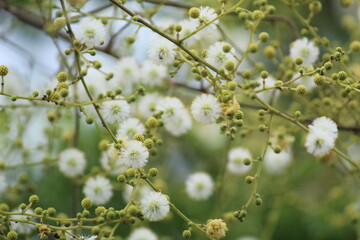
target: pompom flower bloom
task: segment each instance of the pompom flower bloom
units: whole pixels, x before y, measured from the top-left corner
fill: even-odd
[[[133,231],[128,238],[128,240],[157,240],[158,238],[156,234],[149,229],[148,228],[140,227],[142,228],[138,228]]]
[[[251,165],[246,165],[244,164],[244,160],[247,159],[251,160],[252,158],[251,154],[249,150],[241,147],[236,147],[238,148],[234,148],[228,152],[228,162],[227,167],[228,171],[234,174],[242,174],[248,171],[251,167]]]
[[[141,123],[139,119],[133,118],[128,118],[120,124],[118,129],[117,132],[117,138],[122,138],[127,137],[130,139],[132,139],[135,134],[139,133],[143,134],[145,132],[145,128],[143,124]]]
[[[148,149],[144,146],[142,142],[134,140],[131,140],[127,142],[126,141],[125,146],[122,150],[122,152],[121,157],[124,164],[129,167],[134,168],[141,168],[145,166],[148,160],[149,154]]]
[[[303,39],[299,39],[292,43],[290,50],[290,57],[294,60],[299,57],[302,57],[303,61],[303,66],[307,67],[311,67],[317,60],[319,56],[319,49],[315,44],[313,41],[309,40],[306,38],[301,38]]]
[[[221,109],[220,103],[217,98],[212,95],[208,94],[202,94],[194,99],[191,106],[191,112],[195,120],[201,123],[214,123],[218,117],[219,117],[222,110]]]
[[[309,132],[306,139],[305,146],[307,149],[308,153],[312,154],[315,156],[320,157],[325,155],[329,153],[334,146],[335,145],[335,141],[338,135],[338,131],[336,123],[330,119],[326,117],[322,117],[315,119],[311,125],[309,125]]]
[[[60,171],[65,175],[72,178],[79,175],[83,174],[86,165],[86,161],[84,153],[75,148],[71,148],[65,150],[60,154],[58,163]]]
[[[101,110],[106,121],[112,123],[116,122],[120,122],[128,118],[130,114],[130,105],[124,100],[116,100],[114,101],[108,101],[103,103],[101,109]]]
[[[157,38],[153,40],[148,51],[148,55],[151,60],[155,63],[157,64],[161,64],[165,65],[170,63],[174,61],[175,59],[176,53],[175,49],[176,45],[175,45],[171,42],[168,40],[161,37],[162,38]]]
[[[111,198],[113,194],[111,182],[106,178],[101,176],[97,176],[88,179],[85,184],[83,191],[86,197],[91,199],[95,205],[101,205],[107,203]]]
[[[272,174],[279,174],[283,172],[288,167],[291,162],[292,156],[290,152],[290,151],[283,150],[279,153],[275,153],[272,149],[268,149],[264,158],[264,167],[266,171]]]
[[[98,46],[101,42],[105,40],[106,33],[105,28],[101,21],[91,17],[87,17],[85,18],[84,18],[79,22],[78,27],[75,31],[75,34],[77,38],[78,39],[88,47],[91,48]]]
[[[235,53],[233,48],[228,52],[227,53],[223,51],[223,47],[225,43],[226,44],[225,42],[216,42],[216,43],[209,47],[209,48],[206,55],[205,60],[210,64],[217,68],[225,67],[224,66],[224,64],[228,61],[232,61],[235,63],[236,61],[233,55]]]
[[[214,9],[207,6],[205,7],[201,6],[199,9],[199,18],[192,20],[196,22],[198,28],[205,24],[209,23],[209,22],[214,20],[218,15],[216,13]],[[202,34],[211,32],[212,31],[216,28],[216,26],[219,22],[219,20],[216,20],[202,30],[201,31]]]
[[[159,192],[151,192],[141,200],[141,209],[144,215],[144,217],[150,221],[158,221],[164,219],[167,215],[170,209],[169,202],[166,196]]]
[[[192,198],[196,200],[203,200],[207,199],[211,195],[213,191],[214,185],[213,181],[209,174],[208,174],[204,172],[198,172],[193,174],[188,177],[185,183],[186,187],[186,191],[190,198]]]

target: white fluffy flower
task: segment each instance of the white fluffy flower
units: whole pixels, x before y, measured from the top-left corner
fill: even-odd
[[[207,7],[200,7],[199,10],[199,18],[192,20],[196,22],[197,26],[198,27],[199,27],[213,20],[218,16],[215,11],[215,10],[211,8],[206,6]],[[216,26],[219,22],[219,20],[215,20],[215,21],[202,30],[200,31],[203,33],[208,33],[216,29]]]
[[[221,109],[220,103],[216,97],[210,94],[203,94],[201,95],[196,97],[193,101],[191,107],[191,112],[195,120],[201,123],[214,123],[218,117],[219,117],[222,110]]]
[[[274,89],[270,89],[272,90],[267,90],[260,92],[257,94],[263,101],[268,102],[272,99],[276,99],[279,95],[278,90]],[[273,87],[275,85],[276,79],[269,75],[265,80],[265,88]],[[263,79],[259,78],[256,80],[260,85],[254,90],[259,90],[263,89]]]
[[[211,195],[213,191],[214,185],[213,181],[209,174],[208,174],[204,172],[196,172],[198,173],[194,173],[189,176],[188,177],[185,183],[186,187],[186,191],[189,197],[194,199],[197,200],[203,200],[207,199]]]
[[[162,111],[163,111],[163,114],[162,116],[166,122],[167,119],[171,120],[179,115],[185,107],[184,106],[182,102],[178,98],[174,97],[166,97],[163,99],[157,104],[156,109],[157,112]]]
[[[35,230],[35,228],[33,225],[25,223],[10,221],[12,229],[18,233],[18,234],[22,234],[27,235],[31,233],[31,232]],[[27,220],[27,216],[21,215],[14,215],[10,217],[16,220]],[[30,209],[25,212],[29,214],[34,214],[34,212]],[[20,212],[23,210],[19,209],[16,209],[11,212]]]
[[[157,240],[158,238],[156,234],[150,230],[151,229],[140,227],[142,228],[138,228],[133,231],[128,238],[128,240]]]
[[[106,121],[112,123],[116,122],[120,122],[124,120],[129,117],[131,108],[128,102],[124,100],[115,100],[113,101],[107,101],[102,103],[101,110]]]
[[[312,154],[315,156],[320,157],[325,155],[329,153],[334,146],[335,145],[335,141],[338,135],[337,125],[331,119],[324,117],[316,118],[310,126],[309,124],[309,132],[306,139],[305,146],[307,149],[308,153]]]
[[[106,32],[105,27],[101,22],[101,21],[91,17],[86,17],[79,22],[78,26],[75,31],[76,38],[78,39],[88,47],[92,48],[93,47],[100,45],[101,42],[105,40]]]
[[[145,185],[145,184],[143,185],[138,185],[134,194],[135,194],[133,199],[137,201],[138,201],[143,198],[147,196],[150,192],[153,192],[153,189],[148,186],[150,185]],[[126,202],[128,202],[130,201],[133,190],[133,187],[129,185],[126,185],[123,192],[123,197]]]
[[[119,60],[116,65],[114,71],[114,80],[122,86],[126,86],[130,84],[138,83],[140,80],[141,73],[139,64],[137,62],[133,57],[124,57]]]
[[[268,172],[274,174],[278,174],[283,172],[288,166],[291,162],[292,156],[290,151],[283,150],[279,153],[275,153],[273,150],[269,149],[266,153],[265,157],[264,158],[264,166],[267,171]]]
[[[148,85],[153,86],[158,86],[162,85],[163,81],[167,74],[167,70],[165,66],[156,64],[151,61],[148,60],[144,62],[141,70],[142,82]]]
[[[166,39],[162,37],[153,40],[149,48],[148,53],[149,59],[150,59],[157,64],[168,64],[174,61],[176,54],[176,50],[175,52],[176,45],[173,44],[173,43]]]
[[[189,35],[196,30],[197,26],[198,26],[198,22],[187,19],[186,19],[179,22],[178,25],[182,26],[182,29],[179,34],[179,38],[181,39]],[[199,39],[201,31],[200,31],[184,41],[184,42],[188,44],[192,44],[197,40]]]
[[[205,60],[210,64],[217,68],[225,67],[224,66],[224,64],[228,61],[232,61],[235,63],[236,61],[233,55],[235,53],[233,47],[230,52],[226,53],[223,50],[223,45],[227,43],[223,42],[216,42],[216,43],[209,47],[209,48],[206,55]]]
[[[135,118],[129,118],[125,120],[119,125],[119,127],[117,131],[117,138],[122,138],[127,137],[130,139],[132,139],[133,138],[135,134],[139,133],[142,134],[145,132],[145,128],[143,124],[141,123],[139,119]]]
[[[169,202],[166,196],[159,192],[151,192],[141,200],[141,209],[144,215],[145,219],[147,219],[150,221],[158,221],[164,219],[167,215],[170,209]]]
[[[296,41],[292,43],[290,50],[290,55],[293,60],[294,60],[298,57],[302,57],[303,59],[303,63],[302,65],[306,67],[311,67],[317,60],[319,56],[319,48],[316,46],[314,42],[304,37],[304,38],[296,40]]]
[[[121,160],[120,155],[120,151],[116,149],[115,150],[114,144],[111,144],[106,151],[102,152],[100,159],[100,163],[103,169],[111,172],[110,173],[110,174],[115,176],[120,174],[126,170],[127,168],[123,163]]]
[[[72,178],[79,175],[83,174],[86,165],[86,161],[84,153],[74,148],[63,150],[60,154],[58,163],[60,171],[65,175]]]
[[[0,170],[0,194],[4,192],[5,192],[5,191],[7,187],[7,183],[5,175]]]
[[[241,147],[237,147],[230,150],[228,154],[228,162],[227,167],[228,171],[234,174],[242,174],[248,171],[251,167],[251,165],[245,165],[243,160],[247,159],[251,160],[252,158],[251,154],[249,150]]]
[[[126,141],[125,146],[122,150],[121,158],[125,165],[132,168],[141,168],[145,166],[148,160],[149,154],[148,149],[144,146],[142,142],[134,140],[131,140],[127,142]]]
[[[99,205],[106,204],[111,198],[113,194],[111,182],[106,178],[101,176],[95,176],[97,177],[92,177],[87,180],[84,187],[83,191],[86,197],[91,199],[95,205]]]
[[[177,116],[171,119],[172,120],[167,119],[164,123],[164,126],[167,131],[174,136],[178,136],[182,135],[186,133],[191,129],[192,125],[192,120],[188,110],[186,109],[181,109],[183,110],[179,110]]]
[[[93,70],[89,69],[89,71],[85,78],[85,81],[88,89],[93,97],[95,98],[101,93],[103,93],[108,89],[107,86],[108,83],[102,75],[97,72]],[[78,84],[77,93],[78,99],[81,101],[89,101],[89,98],[85,90],[85,89],[81,83]],[[94,111],[92,105],[91,111]],[[71,94],[71,89],[70,92]]]
[[[158,103],[161,102],[163,97],[159,95],[156,93],[148,93],[150,94],[146,94],[144,97],[140,98],[140,99],[137,105],[137,113],[144,118],[148,118],[152,116],[155,113]]]

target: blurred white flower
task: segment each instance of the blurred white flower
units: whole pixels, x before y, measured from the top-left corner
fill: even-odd
[[[145,132],[145,128],[142,122],[140,122],[140,120],[136,118],[129,118],[120,123],[117,132],[117,138],[122,138],[127,137],[130,139],[132,139],[133,138],[135,134],[139,133],[142,134]]]
[[[161,37],[154,39],[150,45],[148,52],[149,59],[151,59],[154,63],[158,64],[162,64],[165,65],[170,63],[174,61],[175,59],[176,53],[175,48],[177,47],[173,43],[166,39],[162,37]]]
[[[191,107],[191,112],[195,120],[201,123],[214,123],[216,120],[220,115],[222,111],[221,108],[220,103],[216,97],[210,94],[203,94],[201,95],[196,97],[193,101]]]
[[[251,154],[249,150],[241,147],[237,147],[230,150],[228,154],[228,162],[227,167],[228,171],[234,174],[242,174],[246,172],[251,168],[251,164],[249,165],[245,165],[243,160],[247,159],[252,160],[252,158]]]
[[[30,224],[19,222],[11,221],[10,223],[13,230],[17,232],[19,234],[27,235],[29,234],[35,230],[35,226],[34,226]],[[12,215],[11,218],[15,220],[28,220],[26,215]],[[26,212],[26,213],[31,214],[36,214],[30,209],[29,208]],[[22,212],[22,210],[20,209],[15,209],[11,212]]]
[[[320,157],[325,155],[329,153],[334,146],[335,145],[335,141],[338,135],[337,124],[330,119],[326,117],[321,117],[316,119],[315,119],[311,125],[309,125],[309,132],[306,139],[305,146],[307,149],[308,153],[312,154],[315,156]]]
[[[86,197],[91,199],[95,205],[99,205],[106,204],[111,198],[113,194],[111,182],[106,178],[101,176],[95,176],[97,177],[92,177],[87,180],[84,187],[83,191]]]
[[[215,11],[215,10],[207,6],[205,7],[201,6],[199,9],[199,17],[196,19],[191,19],[196,22],[198,28],[208,23],[213,20],[218,16]],[[219,20],[215,20],[215,21],[202,30],[201,29],[202,34],[208,33],[216,29],[216,26],[219,22]]]
[[[209,47],[208,51],[207,51],[205,59],[208,63],[217,68],[222,68],[227,61],[231,61],[235,63],[236,63],[236,58],[232,55],[236,53],[235,52],[233,48],[227,53],[223,51],[223,47],[226,42],[225,42],[219,41],[221,42],[216,42],[216,43]]]
[[[311,91],[312,90],[317,86],[314,81],[314,76],[303,76],[303,77],[295,82],[295,83],[304,85],[306,87],[307,91]],[[292,78],[296,78],[300,76],[300,73],[298,72],[294,74]]]
[[[103,25],[101,21],[91,17],[88,17],[84,18],[79,22],[77,27],[74,32],[77,39],[78,39],[88,47],[91,48],[98,46],[105,40],[106,34],[105,26]]]
[[[111,123],[117,122],[121,122],[129,117],[131,108],[128,102],[124,100],[116,100],[112,101],[107,101],[102,103],[100,111],[102,112],[105,119],[107,121]]]
[[[120,151],[114,148],[114,144],[110,144],[110,145],[107,150],[102,152],[100,159],[100,163],[103,169],[107,171],[110,171],[110,174],[116,176],[120,174],[126,170],[128,168],[122,163],[120,155]]]
[[[290,57],[294,60],[298,57],[302,57],[303,59],[303,64],[301,64],[305,67],[312,67],[313,65],[317,60],[319,56],[319,49],[315,44],[314,42],[304,37],[304,38],[296,40],[296,41],[291,44],[290,51]]]
[[[210,197],[213,192],[214,184],[212,179],[209,174],[208,174],[204,172],[198,172],[191,174],[187,179],[185,183],[186,189],[186,191],[189,197],[196,200],[204,200]]]
[[[149,229],[148,228],[140,227],[142,228],[138,228],[133,231],[128,238],[128,240],[157,240],[158,238],[156,234]]]
[[[147,219],[150,221],[158,221],[164,219],[167,215],[170,209],[169,202],[166,196],[159,192],[151,192],[141,200],[141,209],[144,215],[145,219]]]
[[[59,158],[58,164],[60,170],[64,175],[72,178],[77,176],[83,174],[86,165],[86,161],[84,153],[79,150],[75,148],[71,148],[65,150],[60,153]]]
[[[130,140],[125,143],[125,147],[122,150],[121,158],[123,162],[127,167],[136,168],[141,168],[145,166],[148,160],[149,154],[148,149],[144,146],[142,142],[134,140]]]
[[[264,168],[265,168],[267,172],[274,174],[279,174],[283,172],[288,167],[291,162],[292,158],[292,156],[291,152],[283,149],[280,153],[275,153],[272,149],[268,149],[264,158]]]
[[[185,109],[179,110],[179,111],[176,117],[175,117],[170,120],[169,119],[164,122],[164,127],[168,132],[174,136],[178,136],[182,135],[186,133],[190,130],[192,126],[192,122],[191,117],[188,110],[184,108]]]
[[[115,66],[114,72],[114,76],[113,80],[117,82],[121,86],[126,87],[129,85],[137,83],[140,81],[141,73],[140,66],[136,60],[132,57],[124,57],[119,60]]]
[[[145,197],[151,192],[153,192],[153,189],[149,187],[150,186],[143,184],[145,185],[138,185],[135,192],[134,200],[138,201]],[[133,192],[133,187],[129,185],[126,185],[123,191],[123,197],[126,202],[129,202],[131,198],[132,190]]]
[[[141,78],[143,83],[148,85],[151,86],[160,86],[162,85],[167,74],[167,70],[165,66],[161,65],[158,65],[149,60],[148,60],[143,63],[141,70]]]
[[[137,114],[144,118],[148,118],[152,116],[156,111],[156,108],[159,102],[162,102],[163,97],[161,96],[157,93],[148,93],[143,97],[139,99],[137,106]]]

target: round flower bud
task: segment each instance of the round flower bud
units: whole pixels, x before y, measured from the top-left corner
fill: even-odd
[[[93,117],[89,116],[87,116],[85,120],[87,124],[92,124],[94,121]]]
[[[137,140],[138,141],[143,142],[145,138],[143,134],[139,133],[138,133],[134,135],[133,140]]]
[[[258,206],[260,206],[262,203],[262,199],[260,198],[256,198],[255,200],[255,204]]]
[[[156,168],[153,168],[149,169],[149,175],[152,177],[156,177],[158,174],[158,169]]]
[[[261,78],[266,79],[268,76],[269,75],[267,71],[262,71],[260,74]]]
[[[9,72],[8,67],[4,65],[0,65],[0,76],[6,76],[8,73]]]
[[[309,10],[314,13],[317,13],[321,11],[322,9],[322,5],[320,1],[315,1],[309,4]]]
[[[59,72],[57,75],[57,80],[60,82],[65,82],[68,78],[68,76],[66,72]]]
[[[156,118],[152,117],[151,117],[147,119],[145,123],[146,126],[150,128],[156,128],[158,126],[159,122]]]
[[[42,214],[43,210],[43,209],[44,208],[38,207],[34,209],[35,214],[40,215]]]
[[[37,195],[33,195],[29,197],[29,202],[33,204],[35,204],[39,202],[39,197]]]
[[[304,95],[306,92],[306,87],[303,85],[298,85],[296,88],[297,93],[300,95]]]
[[[23,210],[25,209],[27,205],[25,203],[21,203],[19,207],[22,211]]]
[[[90,209],[92,206],[92,200],[88,198],[84,198],[81,202],[81,206],[85,209]]]
[[[200,10],[198,8],[194,7],[193,7],[189,9],[188,13],[190,17],[195,19],[199,17],[200,15]]]
[[[235,81],[231,81],[229,82],[228,83],[228,89],[233,91],[234,90],[235,90],[237,86],[237,82]]]
[[[322,76],[318,74],[317,74],[314,76],[314,80],[315,84],[320,85],[322,85],[325,81],[325,80],[324,76]]]
[[[178,24],[176,24],[174,29],[175,29],[176,32],[181,32],[182,30],[182,26]]]
[[[52,207],[51,207],[47,209],[49,216],[53,217],[54,216],[56,215],[56,209]]]
[[[350,6],[351,5],[353,1],[351,0],[341,0],[341,3],[342,7],[346,8]]]
[[[296,57],[294,61],[296,65],[301,65],[303,62],[303,58],[301,57],[297,57],[297,59]]]
[[[353,41],[351,42],[349,47],[352,52],[360,52],[360,41]]]
[[[256,179],[254,177],[250,176],[246,176],[245,178],[245,182],[249,184],[254,183],[252,182]]]
[[[245,164],[243,165],[249,166],[251,164],[251,160],[248,158],[244,158],[243,163]]]
[[[119,176],[118,174],[117,181],[121,183],[127,182],[126,181],[126,176],[122,174],[120,174]]]
[[[264,132],[266,130],[266,126],[264,124],[260,124],[262,125],[259,125],[259,130],[260,132]]]
[[[258,50],[258,44],[253,42],[254,43],[250,43],[249,47],[249,51],[252,53],[256,53]]]
[[[275,57],[276,55],[276,49],[272,46],[268,46],[264,48],[263,53],[265,57],[271,59]]]
[[[235,65],[233,61],[229,60],[230,61],[225,62],[224,66],[227,71],[233,71],[235,67]]]
[[[232,47],[229,43],[225,43],[225,45],[224,43],[222,48],[223,52],[228,53],[231,51]]]
[[[154,143],[152,139],[146,139],[144,142],[144,146],[149,149],[153,148],[154,147]]]
[[[97,226],[93,227],[91,230],[91,234],[94,235],[99,235],[100,231],[101,231],[99,227]]]
[[[295,113],[295,117],[298,118],[301,116],[301,112],[300,111],[296,111]]]
[[[252,75],[250,70],[244,70],[241,74],[243,78],[248,79],[250,79]]]
[[[324,65],[325,70],[329,71],[330,70],[332,69],[333,65],[331,62],[326,62]]]
[[[259,34],[259,38],[261,42],[267,42],[269,38],[269,37],[268,33],[264,32],[263,32]]]
[[[66,98],[69,94],[69,93],[68,89],[63,88],[63,89],[60,90],[60,96],[64,98]]]
[[[191,231],[189,230],[184,230],[182,234],[183,238],[190,238],[191,236]]]
[[[347,73],[343,71],[340,71],[338,74],[338,79],[342,81],[344,81],[347,77]]]
[[[106,211],[106,208],[102,206],[98,206],[95,210],[95,214],[98,216],[100,216],[102,214]]]
[[[127,169],[125,173],[127,177],[131,178],[135,176],[136,172],[134,168],[131,168]]]
[[[11,231],[7,233],[7,238],[5,239],[10,240],[17,240],[18,238],[18,233],[14,231]]]
[[[63,18],[57,17],[59,18],[55,18],[54,22],[54,26],[58,29],[60,29],[64,27],[65,27],[66,23],[65,19]]]
[[[281,152],[281,147],[280,146],[276,146],[273,150],[274,150],[274,152],[278,154],[279,153]]]

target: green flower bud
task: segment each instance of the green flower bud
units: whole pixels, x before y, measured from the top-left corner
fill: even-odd
[[[256,53],[257,52],[259,47],[258,48],[258,44],[253,42],[254,43],[250,43],[249,47],[249,51],[252,53]]]
[[[264,79],[266,79],[269,75],[270,74],[266,71],[262,71],[260,74],[260,77]]]
[[[39,202],[39,197],[37,195],[33,195],[29,197],[29,202],[33,204],[35,204]]]
[[[243,161],[244,165],[248,166],[249,165],[251,164],[251,160],[249,158],[245,158]]]
[[[264,32],[263,32],[259,34],[259,38],[261,42],[267,42],[269,38],[269,37],[268,33]]]
[[[232,81],[228,82],[228,89],[232,91],[236,89],[238,84],[237,83],[236,81]]]
[[[44,210],[40,207],[38,207],[34,209],[35,214],[37,215],[41,215],[43,211]]]
[[[84,198],[81,202],[81,206],[85,209],[90,209],[92,206],[92,200],[88,198]]]
[[[343,71],[340,71],[338,74],[338,78],[340,81],[344,81],[347,77],[347,73]]]
[[[230,44],[226,43],[222,45],[224,46],[222,48],[223,52],[228,53],[231,51],[232,47]]]
[[[281,147],[280,146],[276,146],[274,149],[274,152],[278,154],[279,153],[281,152]]]
[[[294,61],[296,65],[301,65],[303,62],[303,58],[301,57],[297,57]]]
[[[321,11],[322,9],[322,5],[320,1],[315,1],[309,4],[309,10],[314,13],[317,13]]]
[[[175,29],[176,32],[181,32],[182,30],[182,26],[178,24],[176,24],[174,29]]]
[[[262,199],[260,198],[256,198],[255,200],[255,204],[258,206],[260,206],[262,203]]]
[[[21,203],[19,207],[22,211],[23,210],[28,206],[24,203]]]
[[[95,209],[95,213],[98,217],[99,216],[105,212],[106,210],[107,209],[103,206],[99,206]]]
[[[66,22],[64,18],[63,18],[57,17],[59,18],[55,18],[54,22],[54,26],[58,29],[64,28],[66,24]]]
[[[153,148],[154,147],[154,143],[152,139],[146,139],[144,142],[144,146],[149,149]]]
[[[57,80],[60,82],[65,82],[68,78],[68,76],[66,72],[59,72],[57,75]]]
[[[262,125],[259,125],[259,130],[260,132],[264,132],[266,130],[266,126],[264,124],[260,124]]]
[[[349,47],[352,52],[360,52],[360,41],[353,41],[351,42]]]
[[[91,230],[91,234],[94,235],[99,235],[100,231],[100,228],[97,226],[93,227]]]
[[[0,76],[6,76],[8,73],[9,72],[8,67],[4,65],[0,65]]]
[[[154,128],[156,128],[158,126],[159,122],[156,118],[152,117],[151,117],[147,119],[145,123],[146,126],[153,129]]]
[[[254,183],[252,182],[256,179],[255,178],[251,176],[247,176],[245,178],[245,182],[248,184]]]
[[[347,8],[350,6],[351,6],[351,5],[353,1],[351,0],[341,0],[341,3],[342,7]]]
[[[191,236],[191,231],[189,230],[184,230],[182,234],[183,238],[190,238]]]
[[[7,238],[5,239],[10,240],[17,240],[18,238],[18,233],[14,231],[11,231],[7,233]]]
[[[138,133],[134,135],[133,139],[141,142],[144,142],[144,138],[145,139],[143,134]]]
[[[109,211],[106,216],[107,218],[108,219],[113,220],[115,217],[115,212],[113,211]]]
[[[199,17],[200,15],[200,10],[198,8],[194,7],[193,7],[189,9],[188,13],[190,17],[191,18],[195,19]]]
[[[56,215],[56,209],[52,207],[51,207],[47,209],[49,216],[53,217],[54,216]]]
[[[321,85],[325,82],[325,77],[318,74],[317,73],[314,77],[314,81],[316,83],[314,84]]]
[[[263,54],[266,58],[271,59],[275,57],[276,55],[276,49],[272,46],[268,46],[264,48],[263,53]]]
[[[122,174],[120,174],[119,176],[118,174],[117,181],[121,183],[127,182],[126,181],[126,176]]]
[[[304,95],[306,92],[307,91],[305,86],[303,85],[298,85],[296,88],[296,90],[299,95]]]
[[[296,111],[295,113],[295,117],[298,118],[301,116],[301,112],[300,111]]]
[[[148,174],[152,177],[156,177],[158,174],[158,169],[156,168],[151,168],[148,173],[150,173]]]
[[[248,79],[250,79],[252,75],[251,71],[249,70],[244,70],[241,74],[243,78]]]
[[[324,65],[325,70],[329,71],[330,70],[333,68],[333,64],[330,62],[326,62]]]
[[[233,61],[229,60],[230,61],[225,62],[224,66],[227,71],[233,71],[235,67],[235,65]]]

